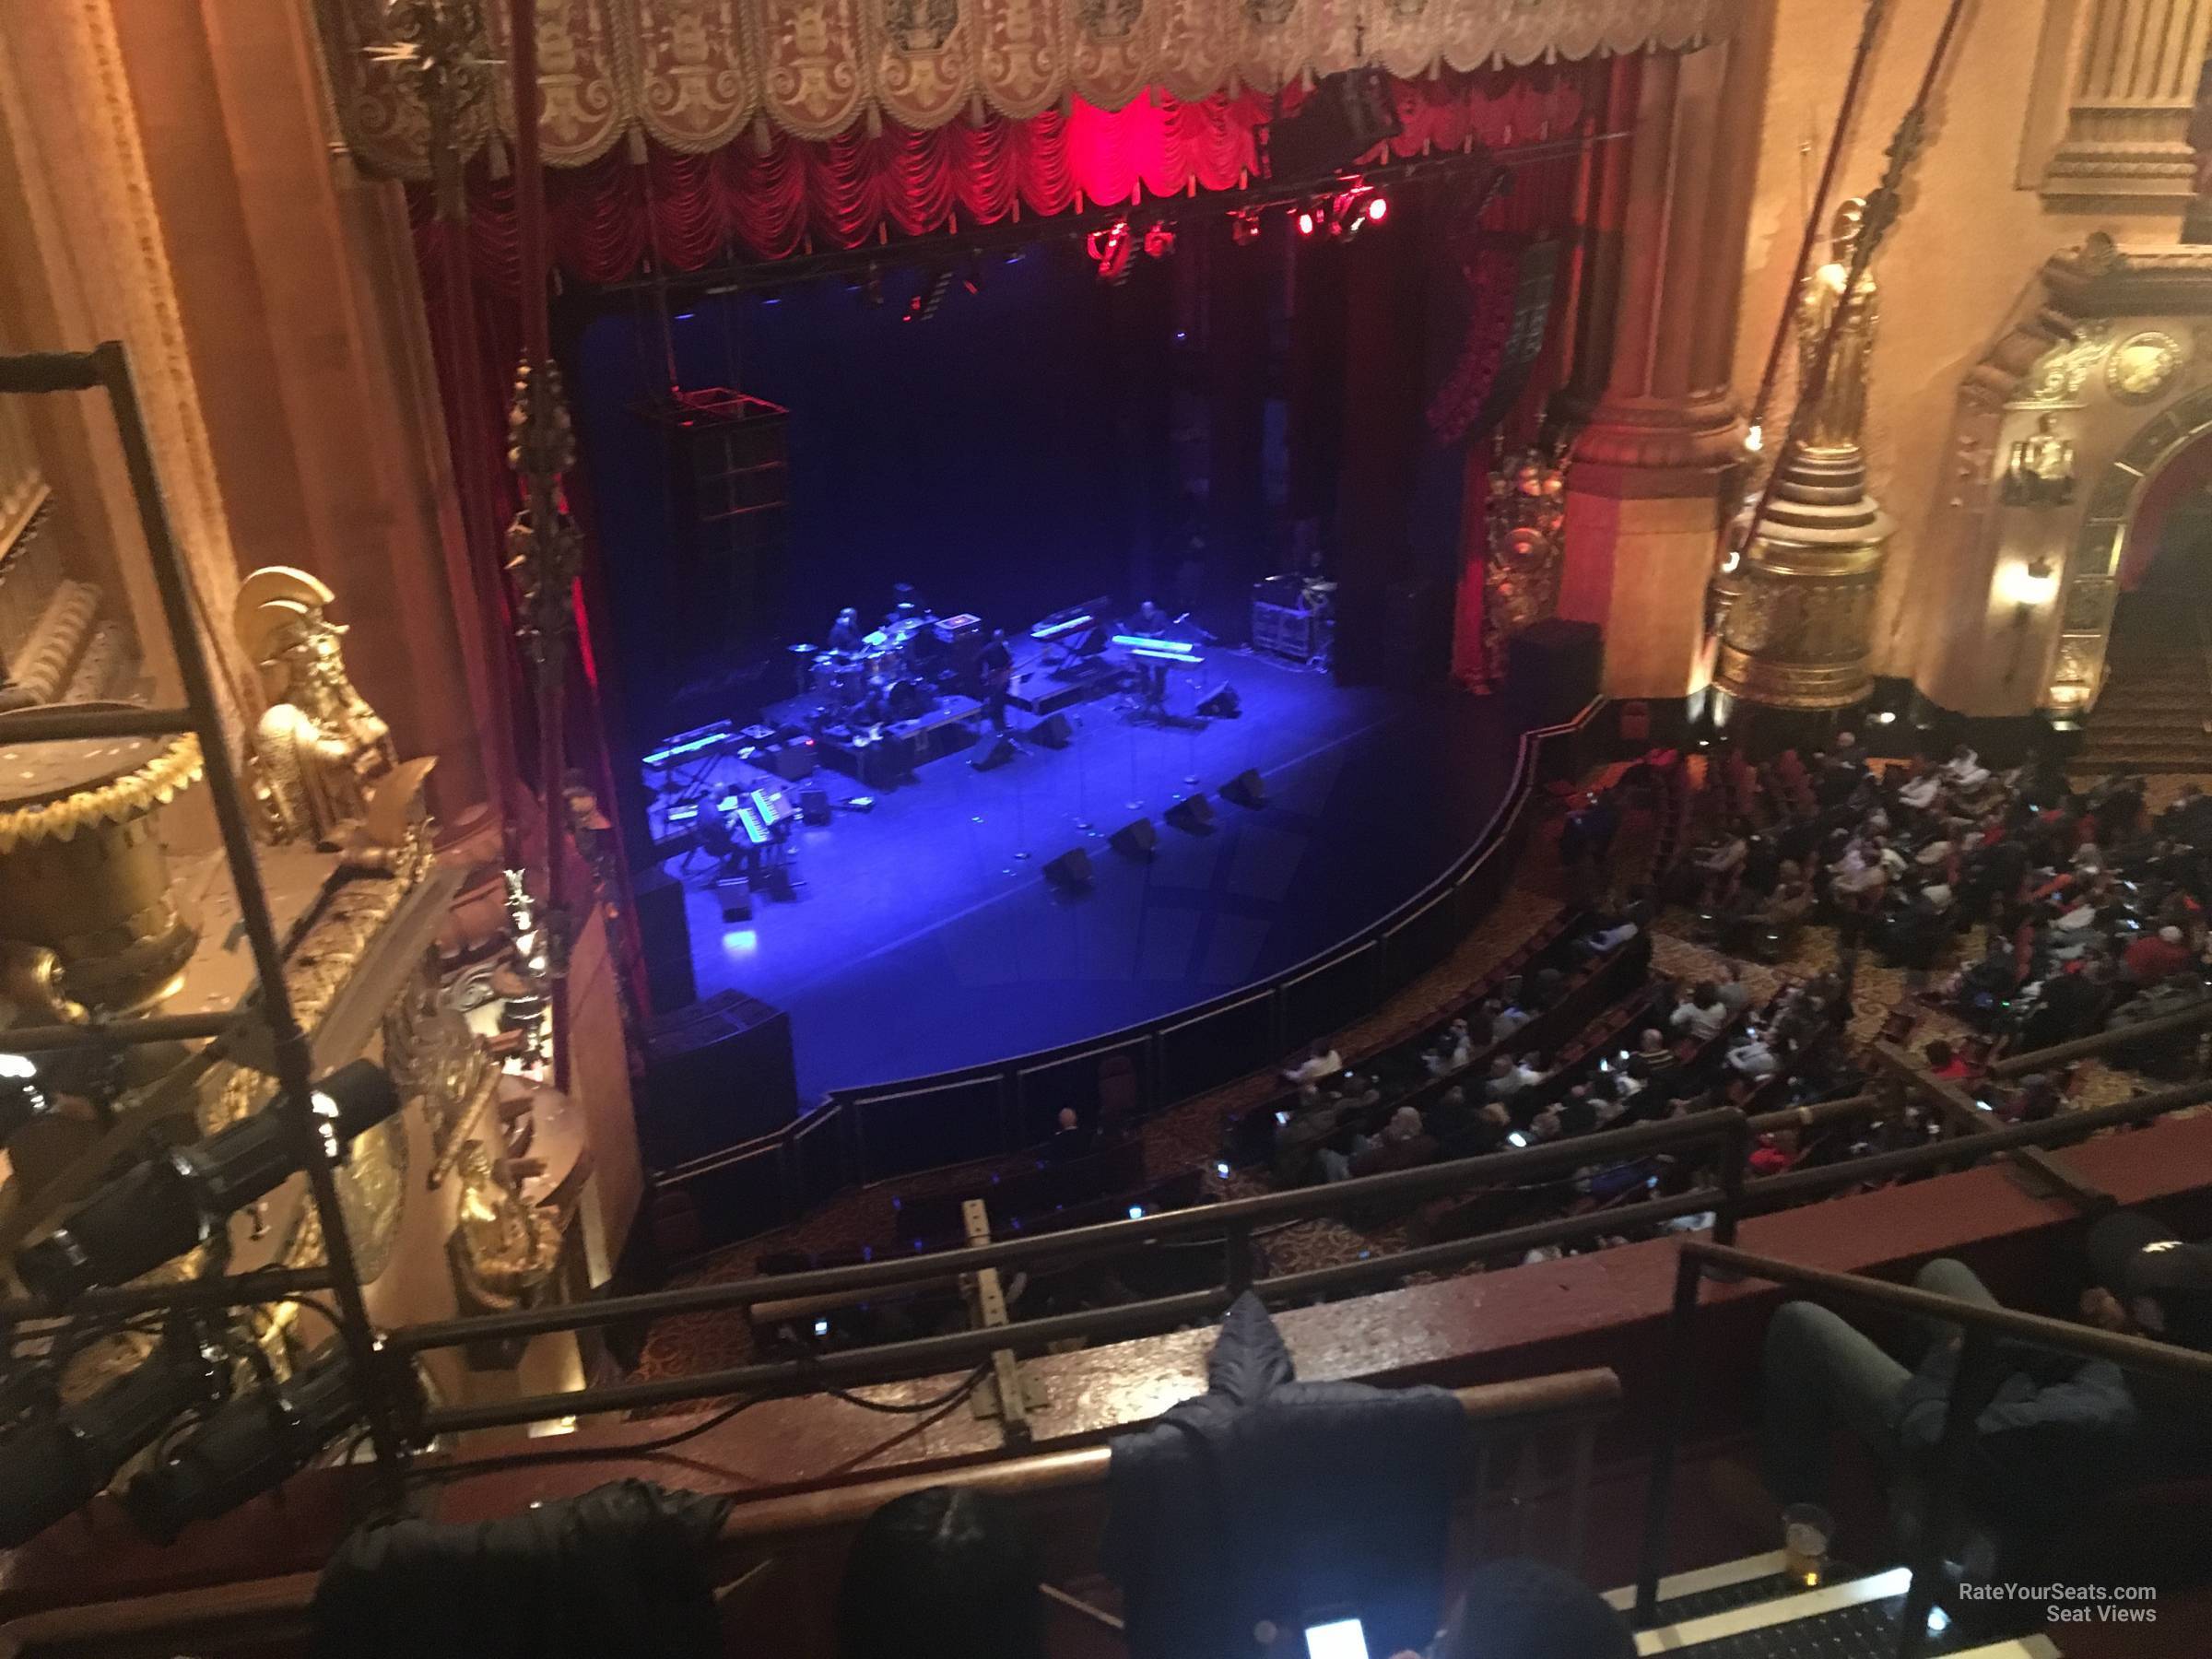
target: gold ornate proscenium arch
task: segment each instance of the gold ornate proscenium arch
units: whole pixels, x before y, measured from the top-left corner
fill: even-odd
[[[2152,483],[2180,454],[2212,429],[2212,386],[2187,394],[2146,422],[2100,474],[2088,498],[2069,561],[2060,620],[2060,637],[2045,700],[2048,707],[2061,712],[2093,704],[2099,688],[2118,593],[2118,574],[2137,511]]]

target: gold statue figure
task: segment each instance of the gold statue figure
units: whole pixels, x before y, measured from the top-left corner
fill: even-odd
[[[2039,506],[2065,504],[2072,500],[2075,485],[2075,449],[2071,442],[2057,435],[2057,414],[2048,411],[2039,415],[2034,433],[2013,442],[2000,495],[2006,505]]]
[[[1813,270],[1801,286],[1795,309],[1800,394],[1806,408],[1802,445],[1812,450],[1857,449],[1863,436],[1868,378],[1878,316],[1877,288],[1870,268],[1851,282],[1851,270],[1865,215],[1865,201],[1853,197],[1840,204],[1831,225],[1830,260]],[[1821,363],[1822,349],[1839,309],[1842,313],[1825,374]]]
[[[481,1140],[465,1141],[456,1166],[460,1185],[457,1225],[448,1245],[464,1309],[475,1311],[502,1311],[522,1305],[551,1277],[560,1246],[560,1231],[553,1218],[521,1196],[518,1172],[505,1158],[496,1159]]]
[[[244,579],[234,604],[234,626],[240,643],[259,669],[269,705],[253,730],[248,770],[273,838],[342,852],[350,865],[389,872],[398,866],[420,826],[419,792],[431,762],[426,759],[399,765],[387,726],[352,684],[344,663],[342,639],[347,629],[325,615],[335,594],[317,577],[289,567],[265,567]]]

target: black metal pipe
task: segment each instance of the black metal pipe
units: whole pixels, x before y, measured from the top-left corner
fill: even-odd
[[[1991,1331],[2018,1341],[2068,1354],[2212,1384],[2212,1354],[2005,1307],[1971,1302],[1887,1281],[1803,1265],[1688,1238],[1678,1247],[1683,1255],[1709,1267],[1725,1267],[1747,1277],[1795,1287],[1919,1318]]]
[[[1792,1171],[1747,1182],[1745,1201],[1756,1209],[1790,1202],[1836,1187],[1891,1175],[1926,1171],[1966,1159],[1977,1159],[2018,1147],[2069,1144],[2103,1129],[2135,1124],[2212,1100],[2212,1079],[2145,1094],[2110,1107],[2065,1112],[2041,1122],[1998,1126],[1983,1133],[1935,1145],[1872,1155],[1838,1165]]]
[[[152,571],[194,726],[198,731],[209,800],[224,850],[242,925],[256,969],[260,1011],[271,1035],[280,1096],[270,1109],[280,1113],[308,1182],[321,1228],[345,1342],[387,1496],[396,1500],[407,1446],[388,1391],[332,1170],[324,1154],[322,1129],[312,1108],[312,1053],[289,995],[283,948],[264,886],[242,791],[220,713],[212,669],[186,587],[182,554],[175,540],[128,358],[121,341],[109,340],[93,349],[97,380],[106,389],[147,546]]]
[[[188,710],[167,708],[32,708],[0,713],[0,743],[12,744],[99,737],[182,735],[197,730]]]
[[[1658,1584],[1664,1571],[1674,1469],[1685,1424],[1695,1339],[1695,1322],[1704,1268],[1700,1255],[1686,1248],[1678,1258],[1667,1333],[1665,1387],[1660,1437],[1649,1465],[1645,1515],[1639,1557],[1633,1623],[1638,1630],[1654,1629],[1658,1622]]]
[[[216,1276],[164,1285],[96,1288],[77,1295],[65,1309],[54,1308],[34,1298],[0,1300],[0,1325],[28,1322],[71,1322],[85,1317],[158,1312],[175,1307],[232,1308],[263,1305],[330,1289],[333,1278],[327,1268],[296,1269],[271,1267],[234,1276]]]
[[[1970,1327],[1964,1332],[1946,1402],[1944,1424],[1936,1453],[1921,1534],[1914,1547],[1911,1578],[1902,1611],[1897,1648],[1898,1659],[1917,1659],[1925,1646],[1936,1591],[1945,1575],[1946,1552],[1974,1439],[1982,1402],[1995,1389],[1996,1338],[1986,1328]]]
[[[986,1363],[996,1349],[1033,1350],[1063,1338],[1117,1337],[1219,1314],[1230,1300],[1224,1290],[1191,1292],[1119,1308],[1090,1310],[1006,1326],[948,1334],[842,1353],[829,1353],[802,1359],[763,1362],[690,1376],[608,1385],[482,1405],[433,1408],[423,1415],[423,1429],[432,1434],[519,1425],[559,1417],[626,1410],[732,1395],[798,1394],[853,1383],[883,1382],[892,1372],[922,1377]]]
[[[2212,1002],[2207,1002],[2134,1026],[2102,1031],[2088,1037],[1998,1060],[1985,1068],[1987,1077],[2001,1080],[2023,1076],[2076,1059],[2093,1057],[2136,1041],[2179,1033],[2212,1023]]]
[[[133,1017],[87,1025],[29,1026],[0,1031],[0,1051],[24,1054],[79,1048],[115,1047],[166,1041],[221,1038],[236,1030],[239,1022],[235,1014]]]
[[[37,394],[92,390],[102,384],[103,363],[99,350],[88,352],[44,352],[10,355],[0,359],[0,394]]]
[[[1484,1255],[1572,1242],[1619,1230],[1658,1225],[1673,1218],[1716,1209],[1724,1194],[1720,1189],[1709,1187],[1674,1196],[1515,1228],[1262,1280],[1253,1287],[1265,1300],[1273,1302],[1389,1282],[1415,1272],[1449,1272]]]
[[[813,1270],[401,1327],[386,1338],[395,1350],[410,1351],[593,1326],[618,1319],[673,1315],[802,1297],[898,1286],[988,1267],[1005,1269],[1096,1253],[1117,1253],[1145,1243],[1174,1239],[1225,1236],[1230,1230],[1335,1217],[1349,1205],[1425,1197],[1492,1184],[1512,1184],[1597,1163],[1625,1161],[1644,1153],[1721,1137],[1741,1114],[1727,1109],[1536,1147],[1372,1176],[1318,1188],[1278,1193],[968,1248]]]

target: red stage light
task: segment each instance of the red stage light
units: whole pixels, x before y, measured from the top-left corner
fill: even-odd
[[[1296,228],[1300,235],[1309,237],[1313,234],[1316,225],[1314,211],[1310,207],[1300,209],[1296,218]]]
[[[1386,218],[1388,211],[1388,202],[1385,196],[1378,193],[1370,199],[1366,206],[1366,216],[1371,222],[1381,222]]]

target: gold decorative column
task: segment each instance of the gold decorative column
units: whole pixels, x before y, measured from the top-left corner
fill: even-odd
[[[1878,317],[1878,293],[1872,271],[1853,266],[1865,206],[1854,198],[1841,205],[1833,226],[1831,258],[1805,279],[1795,310],[1800,371],[1799,441],[1783,455],[1754,539],[1731,555],[1714,589],[1721,616],[1714,678],[1720,688],[1750,701],[1784,710],[1827,710],[1851,706],[1871,693],[1870,641],[1874,607],[1893,522],[1867,492],[1863,438],[1869,365]],[[1821,352],[1833,340],[1824,370]]]

